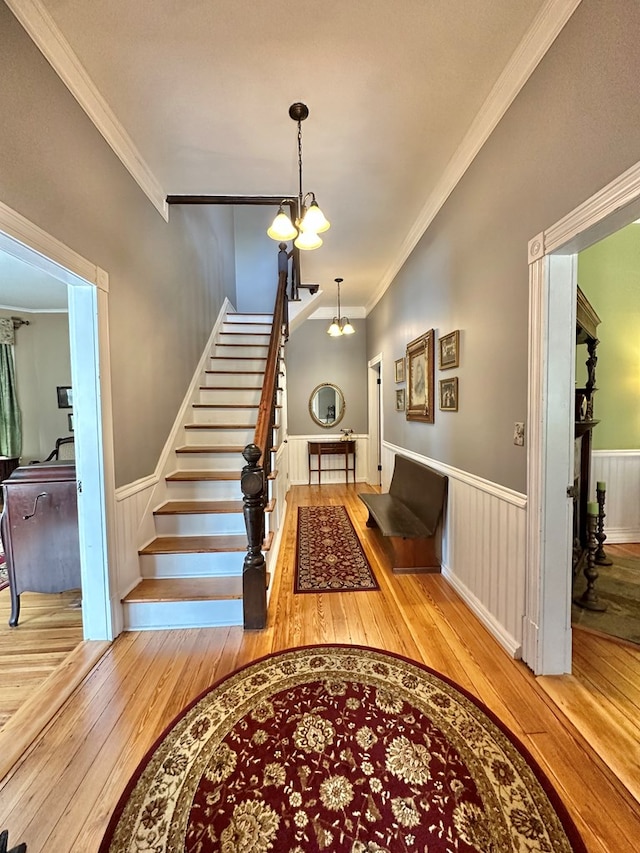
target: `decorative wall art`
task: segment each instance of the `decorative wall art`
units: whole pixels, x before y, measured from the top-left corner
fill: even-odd
[[[71,432],[75,431],[74,430],[74,417],[73,413],[68,413],[67,418],[68,416],[68,430]]]
[[[72,408],[73,404],[72,389],[70,386],[57,386],[57,392],[58,408]]]
[[[458,377],[443,379],[439,381],[439,408],[443,411],[458,411]]]
[[[395,383],[405,382],[405,360],[406,359],[402,358],[395,361]]]
[[[434,423],[434,330],[432,329],[407,344],[407,372],[408,398],[406,410],[406,419]]]
[[[459,366],[459,329],[444,336],[439,338],[439,369],[443,370]]]
[[[396,393],[395,405],[396,411],[401,412],[405,412],[405,388],[396,389],[395,395]]]

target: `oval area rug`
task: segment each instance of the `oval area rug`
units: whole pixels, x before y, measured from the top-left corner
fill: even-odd
[[[270,655],[227,676],[184,710],[148,753],[118,803],[101,844],[100,853],[160,853],[164,851],[198,853],[303,853],[326,851],[345,853],[559,853],[587,853],[576,829],[545,776],[522,747],[489,710],[445,678],[426,667],[393,654],[358,646],[327,645],[298,648]]]

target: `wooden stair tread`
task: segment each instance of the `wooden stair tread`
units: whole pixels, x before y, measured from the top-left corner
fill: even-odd
[[[241,454],[245,447],[243,446],[231,446],[209,445],[187,445],[176,448],[175,452],[179,454],[202,453],[237,453]]]
[[[209,385],[201,385],[198,390],[233,391],[257,391],[262,389],[263,385],[251,386],[241,386],[235,385],[231,386]]]
[[[233,403],[231,404],[228,403],[220,404],[195,403],[191,405],[195,409],[258,409],[260,405],[256,404]]]
[[[157,537],[144,548],[139,551],[140,555],[207,553],[246,552],[248,547],[246,534],[234,535],[228,534],[226,535],[198,536],[165,536]],[[270,550],[274,532],[270,532],[262,543],[262,550]]]
[[[229,600],[242,598],[242,576],[230,576],[226,577],[186,578],[144,579],[121,600],[124,602],[155,602],[209,600]]]
[[[209,369],[205,370],[205,374],[212,375],[250,375],[263,376],[265,371],[255,370],[250,371],[248,370],[215,370]],[[212,386],[200,386],[206,388]]]
[[[194,481],[220,481],[239,480],[241,475],[241,470],[231,471],[211,471],[207,470],[201,471],[195,471],[185,470],[183,471],[175,471],[165,477],[165,480],[170,482],[185,481],[191,482]]]
[[[255,361],[259,361],[261,360],[266,362],[266,357],[258,356],[234,356],[233,360],[236,361],[250,360]],[[216,359],[223,360],[229,360],[229,356],[222,356],[212,355],[209,359],[216,360]]]
[[[244,506],[242,500],[236,501],[202,501],[193,500],[189,501],[168,501],[157,508],[154,512],[155,515],[202,514],[231,513],[242,513]],[[272,512],[275,505],[275,499],[271,499],[265,508],[265,512]]]

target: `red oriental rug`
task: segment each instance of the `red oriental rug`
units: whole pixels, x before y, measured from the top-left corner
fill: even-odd
[[[298,523],[295,583],[294,589],[296,593],[315,592],[339,592],[359,590],[378,590],[379,586],[345,507],[341,506],[302,506],[298,508]]]
[[[538,766],[493,714],[460,688],[428,668],[397,655],[363,647],[332,645],[300,648],[271,655],[229,675],[185,709],[143,760],[113,813],[98,853],[169,853],[318,853],[571,853],[587,852],[561,801]]]

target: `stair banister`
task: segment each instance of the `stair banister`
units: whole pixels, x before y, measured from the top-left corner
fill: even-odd
[[[277,397],[278,370],[281,344],[288,339],[288,316],[287,281],[288,257],[285,244],[280,244],[278,285],[266,366],[253,443],[248,445],[242,453],[246,463],[240,476],[244,507],[243,511],[248,541],[248,547],[243,566],[243,621],[245,629],[264,629],[267,619],[267,581],[266,564],[262,550],[265,533],[265,508],[267,501],[267,479],[271,472],[271,456]]]

